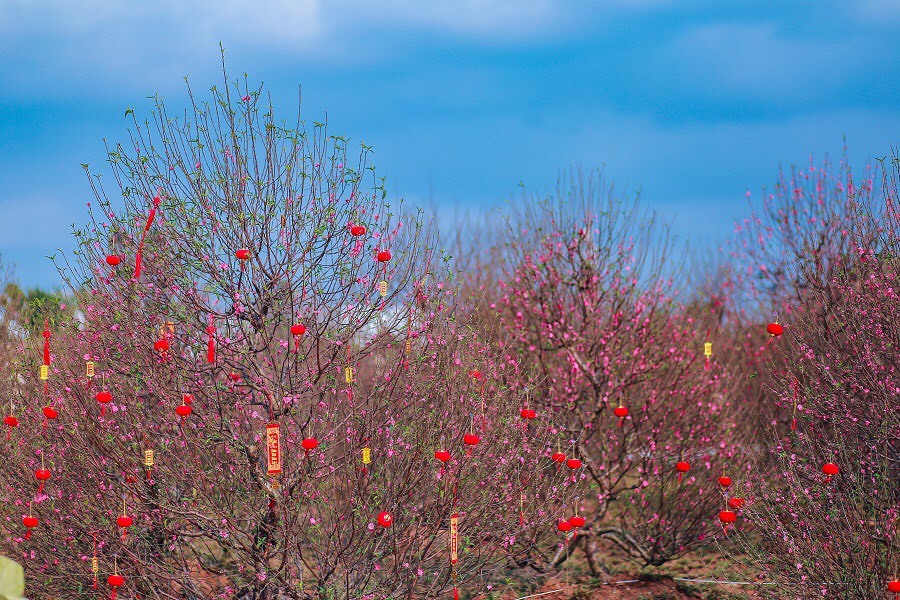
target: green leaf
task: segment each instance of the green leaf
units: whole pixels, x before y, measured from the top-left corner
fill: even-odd
[[[5,557],[0,556],[0,600],[24,600],[24,572],[22,566],[15,562]]]

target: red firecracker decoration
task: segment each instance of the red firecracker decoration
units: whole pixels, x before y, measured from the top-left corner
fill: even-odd
[[[527,408],[523,408],[520,413],[521,418],[525,420],[532,420],[536,418],[536,412],[532,409]]]
[[[110,392],[105,390],[102,390],[95,395],[95,399],[100,403],[101,413],[101,417],[105,417],[106,411],[106,405],[110,403],[112,399],[112,396]]]
[[[293,337],[295,342],[294,347],[295,352],[299,352],[300,339],[306,332],[306,327],[302,324],[298,323],[290,326],[290,332]]]
[[[39,522],[38,518],[33,516],[30,514],[23,518],[23,524],[26,528],[26,532],[25,537],[26,540],[30,539],[32,534],[32,530],[38,526]]]
[[[629,413],[628,408],[621,405],[613,410],[615,415],[615,416],[619,418],[618,426],[622,428],[625,418]]]
[[[110,595],[111,600],[116,600],[117,592],[117,588],[122,587],[125,582],[125,578],[117,573],[114,573],[109,576],[107,580],[108,584],[112,587],[111,597]]]
[[[383,511],[378,514],[377,520],[379,525],[385,528],[390,527],[393,523],[393,516],[388,511]]]
[[[208,337],[207,358],[207,362],[211,364],[215,362],[215,338],[216,328],[211,324],[207,326],[206,330]]]
[[[39,485],[38,494],[42,494],[45,482],[51,478],[51,471],[47,469],[42,467],[42,468],[35,471],[35,478],[39,481]]]
[[[121,257],[117,255],[109,255],[105,257],[105,262],[109,265],[115,267],[121,263]]]
[[[44,339],[43,350],[43,365],[50,366],[50,339],[52,335],[49,329],[49,321],[45,319],[45,328],[42,334]]]
[[[678,482],[681,482],[684,474],[690,470],[690,464],[686,461],[680,461],[676,463],[676,471],[679,473],[678,478]]]
[[[718,483],[721,487],[726,489],[732,485],[732,481],[731,477],[723,476],[718,478]]]
[[[821,470],[826,476],[825,482],[829,483],[835,475],[836,476],[839,472],[839,468],[836,464],[828,462],[824,464]]]
[[[175,411],[177,415],[181,417],[181,424],[184,425],[186,419],[192,412],[192,407],[185,403],[181,405],[176,407]]]
[[[733,497],[728,500],[729,507],[736,510],[740,510],[744,506],[745,502],[744,498],[738,497]]]
[[[355,225],[351,225],[349,228],[351,235],[355,237],[359,237],[365,235],[367,230],[364,226],[357,224]]]

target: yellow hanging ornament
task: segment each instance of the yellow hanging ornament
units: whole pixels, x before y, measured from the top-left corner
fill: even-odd
[[[92,361],[87,361],[86,364],[86,377],[91,378],[95,377],[95,363]]]
[[[354,373],[354,369],[351,367],[346,367],[345,370],[345,382],[349,384],[349,383],[353,383],[355,379]]]
[[[362,462],[367,465],[372,462],[371,455],[371,450],[368,446],[362,449]]]
[[[383,280],[379,282],[379,292],[381,297],[385,297],[387,296],[388,288],[388,282],[384,280]]]
[[[41,365],[39,371],[39,376],[42,381],[47,381],[49,378],[49,366],[47,365]]]

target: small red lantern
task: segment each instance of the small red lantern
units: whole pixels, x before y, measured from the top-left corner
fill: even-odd
[[[124,514],[116,519],[117,524],[122,530],[122,540],[124,541],[126,538],[128,529],[133,525],[133,519]]]
[[[13,415],[9,415],[4,418],[4,422],[9,428],[13,428],[19,426],[19,422],[17,418]]]
[[[477,445],[480,441],[480,437],[474,434],[470,434],[465,435],[463,439],[464,443],[468,445],[473,447]]]
[[[525,408],[520,411],[521,418],[527,420],[531,420],[536,418],[536,412],[532,409]]]
[[[615,416],[619,418],[619,423],[617,424],[621,427],[623,425],[625,417],[629,414],[628,408],[620,405],[613,411]]]
[[[365,235],[366,231],[367,231],[365,227],[361,225],[357,224],[358,225],[353,225],[349,228],[351,235],[355,237],[359,237]]]
[[[110,575],[107,580],[108,584],[113,588],[111,594],[111,600],[116,600],[117,588],[123,586],[125,582],[125,578],[121,575],[116,573]]]
[[[728,500],[728,504],[732,509],[739,510],[744,506],[745,502],[744,498],[738,497],[733,497]]]
[[[777,337],[783,334],[784,329],[782,325],[781,325],[776,322],[768,324],[766,329],[769,334],[774,337]]]
[[[468,374],[475,380],[479,380],[483,377],[482,373],[478,370],[476,369],[472,371]]]
[[[582,462],[579,459],[575,458],[571,458],[566,461],[566,465],[572,470],[576,470],[582,466]]]
[[[305,457],[312,450],[314,450],[319,444],[318,440],[314,437],[309,437],[301,440],[301,445],[305,451]]]
[[[112,399],[112,396],[110,392],[105,390],[102,390],[95,395],[95,399],[100,403],[101,409],[101,417],[105,417],[106,411],[106,405],[110,403]]]
[[[303,324],[298,323],[290,326],[290,333],[294,338],[295,346],[295,352],[299,351],[300,338],[305,334],[307,329]]]
[[[164,338],[157,340],[154,344],[154,348],[157,352],[164,353],[169,351],[170,347],[169,341]]]
[[[729,509],[720,511],[718,516],[723,526],[723,530],[727,536],[727,531],[728,525],[734,523],[737,518],[737,514]]]
[[[443,450],[435,451],[434,456],[436,459],[443,463],[447,463],[451,459],[451,455],[449,451]]]
[[[676,470],[679,474],[678,477],[678,481],[681,482],[684,473],[688,472],[690,469],[690,464],[686,461],[680,461],[676,463]]]
[[[386,250],[378,252],[376,258],[378,262],[385,263],[391,260],[392,256],[390,252]]]
[[[23,517],[23,524],[26,528],[25,539],[30,539],[32,534],[32,529],[37,527],[39,524],[39,519],[31,515]]]
[[[51,471],[43,467],[35,471],[35,477],[39,482],[39,486],[38,493],[41,494],[43,490],[45,482],[51,478]]]
[[[723,476],[718,478],[718,484],[723,488],[727,488],[731,486],[732,485],[732,481],[731,477]]]
[[[822,471],[826,476],[826,483],[830,482],[834,476],[836,476],[839,472],[839,468],[836,464],[828,462],[830,463],[825,463],[822,467]]]
[[[192,413],[192,407],[186,404],[182,404],[184,405],[177,406],[175,410],[176,414],[181,417],[181,423],[184,424],[186,417]]]
[[[250,249],[243,248],[236,251],[235,255],[238,260],[245,261],[250,258]]]
[[[114,267],[121,263],[121,257],[117,255],[108,255],[105,259],[107,264]]]
[[[569,522],[574,528],[578,528],[583,527],[586,523],[586,518],[577,515],[570,518]]]
[[[900,594],[900,580],[895,580],[887,583],[887,591],[896,594]]]
[[[53,420],[58,417],[58,411],[50,406],[45,406],[42,411],[46,419]]]
[[[573,526],[569,521],[563,520],[558,521],[557,529],[561,532],[566,533],[572,530]]]
[[[393,517],[388,511],[383,511],[378,514],[377,520],[380,525],[385,528],[390,527],[393,522]]]
[[[559,452],[555,452],[551,457],[553,461],[558,463],[562,463],[566,461],[566,455],[563,453]]]

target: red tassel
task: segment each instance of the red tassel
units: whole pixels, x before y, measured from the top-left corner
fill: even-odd
[[[459,595],[458,588],[454,587],[453,590],[453,596],[454,600],[459,600]]]
[[[142,257],[142,251],[143,250],[139,249],[136,256],[136,260],[135,269],[133,277],[135,279],[139,279],[141,273]]]
[[[207,362],[211,364],[215,362],[215,340],[214,336],[215,332],[215,328],[211,325],[207,327],[208,339]]]
[[[105,404],[101,404],[101,416],[102,418],[105,417],[106,412],[106,408]]]
[[[38,494],[42,494],[44,485],[44,481],[42,481],[39,483],[39,487]]]
[[[683,474],[681,473],[679,473],[678,478],[678,482],[681,483]]]
[[[25,539],[28,540],[30,539],[32,534],[32,530],[29,528],[28,528],[25,535]]]
[[[45,338],[43,353],[44,351],[44,364],[49,366],[50,362],[50,343],[49,338]]]
[[[117,594],[117,588],[113,587],[112,589],[111,596],[111,600],[116,600]]]
[[[620,418],[619,423],[618,421],[618,426],[621,427],[622,427],[624,422],[624,418]]]
[[[793,419],[792,420],[791,427],[791,431],[796,431],[797,427],[797,419],[795,418]]]

